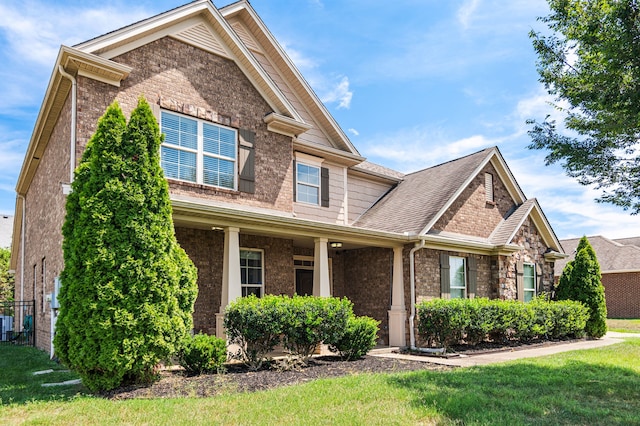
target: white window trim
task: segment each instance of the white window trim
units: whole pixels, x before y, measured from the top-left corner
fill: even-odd
[[[463,298],[468,298],[468,283],[467,262],[467,258],[458,256],[449,256],[450,278],[450,295],[453,289],[458,290],[463,289]],[[454,269],[451,264],[451,259],[462,259],[463,263],[464,277],[464,287],[458,286],[453,286]]]
[[[320,207],[322,202],[321,198],[322,196],[322,188],[321,190],[322,180],[321,170],[324,162],[324,158],[317,157],[307,154],[299,152],[295,152],[295,156],[296,166],[294,172],[296,175],[295,202],[310,206]],[[313,203],[299,200],[298,198],[300,193],[298,185],[301,185],[297,178],[297,171],[300,164],[319,169],[318,170],[319,183],[317,186],[309,183],[302,183],[302,185],[317,188],[318,192],[318,203]]]
[[[166,147],[196,154],[196,182],[174,177],[170,177],[172,179],[184,182],[195,183],[211,187],[237,191],[238,185],[238,133],[237,129],[200,119],[189,115],[177,113],[173,111],[165,110],[161,110],[159,124],[162,132],[162,125],[161,118],[163,113],[175,115],[196,121],[197,125],[197,150],[163,142],[161,146],[166,146]],[[207,153],[204,153],[204,136],[203,128],[205,123],[209,125],[215,126],[230,130],[234,132],[235,148],[234,146],[235,158],[226,157],[226,156]],[[233,188],[231,188],[204,183],[204,156],[233,162],[234,166],[233,175]]]
[[[240,247],[240,252],[247,251],[252,252],[256,252],[260,253],[261,257],[261,283],[259,287],[260,289],[260,297],[264,297],[265,281],[264,279],[265,275],[265,270],[264,251],[263,249],[259,249],[243,247]],[[255,284],[245,284],[241,282],[241,288],[256,288],[259,286]],[[242,265],[241,268],[242,270]]]
[[[537,275],[537,271],[536,264],[534,263],[525,262],[524,264],[523,262],[523,276],[522,280],[523,284],[523,291],[525,301],[526,299],[526,294],[528,293],[532,293],[532,299],[535,298],[535,297],[537,293],[536,289]],[[527,277],[524,272],[524,271],[527,266],[531,266],[533,269],[533,288],[527,288],[525,285]]]

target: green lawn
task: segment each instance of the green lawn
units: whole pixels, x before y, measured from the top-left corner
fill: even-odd
[[[314,382],[262,392],[241,394],[233,393],[202,399],[195,398],[114,401],[86,396],[72,397],[73,391],[66,394],[59,400],[49,402],[50,396],[41,396],[34,387],[34,401],[14,403],[0,407],[0,424],[190,424],[238,424],[299,425],[319,424],[370,425],[385,424],[546,425],[640,425],[640,339],[629,338],[622,343],[598,349],[570,352],[537,359],[529,359],[511,363],[441,372],[417,372],[397,374],[365,374]],[[5,396],[6,377],[0,374],[0,385]],[[15,365],[13,369],[21,369],[23,365]],[[0,372],[6,367],[0,362]]]
[[[640,319],[607,319],[607,326],[609,331],[623,332],[636,333],[640,333]]]

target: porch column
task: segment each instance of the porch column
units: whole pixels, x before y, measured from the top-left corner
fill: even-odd
[[[328,238],[315,238],[314,261],[313,292],[314,296],[328,297],[331,296],[330,291],[329,269],[328,256]]]
[[[242,295],[241,285],[240,262],[239,233],[239,228],[231,227],[225,228],[222,287],[221,303],[219,311],[216,315],[216,335],[220,338],[225,336],[223,324],[224,311],[227,305],[234,300]]]
[[[403,246],[398,247],[394,247],[392,287],[392,302],[390,310],[388,311],[389,317],[389,342],[390,346],[397,346],[401,347],[406,346],[406,325],[407,315],[404,296],[403,263]]]

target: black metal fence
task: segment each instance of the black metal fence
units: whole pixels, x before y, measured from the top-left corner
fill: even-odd
[[[0,302],[0,345],[13,344],[25,346],[35,346],[35,301],[30,301]]]

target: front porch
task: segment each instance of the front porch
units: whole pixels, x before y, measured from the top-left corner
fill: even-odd
[[[405,303],[405,266],[403,260],[403,242],[391,242],[381,238],[365,238],[356,231],[351,234],[344,231],[285,228],[247,223],[229,225],[227,216],[224,221],[213,217],[194,217],[173,213],[177,239],[197,267],[199,292],[195,305],[193,330],[224,337],[222,320],[225,307],[236,298],[252,294],[259,296],[266,294],[288,295],[305,294],[325,297],[329,296],[346,297],[353,302],[355,315],[366,315],[380,321],[379,343],[385,345],[406,346],[407,309]]]

